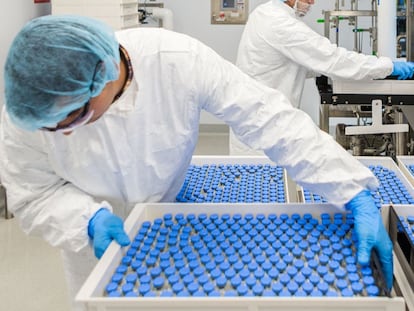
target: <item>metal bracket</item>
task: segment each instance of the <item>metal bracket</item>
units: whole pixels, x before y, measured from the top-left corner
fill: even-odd
[[[382,124],[382,100],[372,100],[372,125],[366,126],[347,126],[345,129],[345,135],[353,135],[374,134],[391,133],[408,132],[409,128],[408,124]]]

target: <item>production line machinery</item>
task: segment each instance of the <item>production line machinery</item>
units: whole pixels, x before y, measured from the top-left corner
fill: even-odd
[[[398,155],[414,155],[414,80],[397,80],[392,77],[383,80],[361,81],[330,81],[326,76],[318,77],[316,83],[321,97],[320,114],[320,128],[329,133],[330,118],[352,118],[357,120],[350,125],[341,123],[336,125],[335,134],[336,139],[346,150],[351,150],[354,156],[389,156],[394,158]]]

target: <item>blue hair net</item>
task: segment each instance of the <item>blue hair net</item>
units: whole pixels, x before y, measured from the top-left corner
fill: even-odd
[[[101,22],[86,17],[63,15],[60,16],[48,16],[37,18],[27,23],[14,39],[6,59],[4,76],[5,83],[6,109],[12,120],[16,125],[24,129],[32,131],[45,126],[53,126],[65,119],[69,113],[85,105],[91,97],[98,96],[109,81],[117,80],[119,76],[119,64],[120,60],[119,45],[112,29]]]

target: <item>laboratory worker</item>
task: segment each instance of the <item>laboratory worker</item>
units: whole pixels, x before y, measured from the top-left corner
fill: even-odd
[[[301,97],[306,78],[313,78],[318,75],[324,75],[334,79],[349,79],[356,80],[381,79],[393,74],[399,79],[412,78],[414,71],[414,63],[393,61],[389,58],[363,54],[347,50],[330,42],[330,40],[314,31],[300,19],[306,14],[314,3],[314,0],[271,0],[259,6],[250,14],[242,35],[238,50],[237,65],[240,69],[263,84],[276,89],[284,93],[295,107],[300,108]],[[231,133],[230,146],[232,154],[254,153]]]
[[[85,17],[71,16],[47,16],[32,20],[17,34],[8,53],[5,65],[5,88],[6,102],[1,124],[1,178],[7,190],[9,207],[25,232],[41,237],[52,245],[62,249],[63,260],[72,296],[78,291],[96,262],[104,253],[112,240],[124,247],[131,242],[123,229],[123,221],[137,202],[173,202],[182,185],[196,145],[201,111],[206,110],[226,122],[243,142],[256,149],[263,149],[270,159],[287,169],[289,176],[309,190],[321,194],[337,207],[351,211],[354,215],[359,264],[369,264],[371,251],[375,249],[379,255],[389,288],[393,278],[392,245],[370,192],[378,187],[378,183],[371,171],[350,155],[327,134],[317,128],[307,114],[293,107],[287,97],[280,92],[262,85],[198,41],[185,35],[157,28],[138,28],[119,31],[115,34],[100,22]]]

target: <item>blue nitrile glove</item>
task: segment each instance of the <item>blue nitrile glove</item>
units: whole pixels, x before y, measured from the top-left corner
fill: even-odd
[[[371,252],[374,248],[377,253],[388,289],[391,290],[393,282],[393,253],[392,255],[393,246],[391,241],[382,221],[381,215],[369,191],[365,190],[354,197],[351,201],[346,204],[346,209],[352,211],[354,218],[354,229],[358,240],[357,255],[358,263],[362,265],[369,265]]]
[[[414,73],[414,63],[412,62],[401,62],[403,61],[398,62],[394,61],[393,64],[393,70],[391,74],[393,76],[397,76],[399,81],[400,80],[404,80],[410,78],[412,78]]]
[[[130,239],[126,234],[123,228],[123,221],[117,216],[113,214],[106,208],[102,208],[96,212],[89,222],[88,227],[88,233],[91,239],[93,239],[93,244],[95,255],[98,259],[102,256],[108,247],[110,243],[114,240],[122,246],[126,246],[130,244]]]

